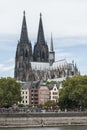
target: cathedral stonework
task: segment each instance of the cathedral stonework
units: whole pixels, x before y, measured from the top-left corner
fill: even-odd
[[[32,47],[30,42],[28,38],[27,27],[26,23],[25,12],[24,13],[22,27],[21,33],[20,40],[18,43],[16,52],[15,63],[15,71],[14,75],[17,80],[23,81],[27,81],[31,80],[32,76],[32,73],[30,61],[32,60]]]
[[[39,28],[38,31],[37,41],[34,47],[33,60],[33,61],[42,62],[48,62],[49,58],[48,57],[49,51],[48,50],[48,46],[45,40],[44,35],[43,27],[42,22],[42,17],[41,19],[42,15],[40,14]]]
[[[15,60],[15,67],[14,76],[16,80],[23,81],[43,80],[58,78],[63,77],[78,75],[79,74],[77,66],[72,62],[73,63],[67,63],[67,61],[65,59],[61,60],[55,62],[55,53],[53,47],[53,39],[51,34],[51,38],[50,49],[49,51],[48,46],[45,40],[43,27],[42,20],[42,15],[40,14],[39,26],[38,30],[37,41],[34,46],[33,53],[32,52],[32,45],[28,37],[27,26],[26,22],[25,11],[24,11],[23,15],[23,19],[21,33],[20,39],[17,46]]]

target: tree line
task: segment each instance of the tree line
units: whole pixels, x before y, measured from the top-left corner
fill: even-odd
[[[82,109],[87,108],[87,77],[86,75],[84,76],[76,76],[71,78],[67,78],[66,80],[62,82],[62,87],[64,87],[60,90],[59,95],[59,101],[58,103],[60,107],[66,109],[64,108],[71,109],[76,109],[74,108]]]
[[[75,76],[71,78],[68,77],[67,79],[62,82],[62,89],[59,90],[59,99],[57,103],[56,104],[53,102],[49,101],[46,103],[44,104],[50,106],[54,106],[54,104],[59,106],[62,109],[74,109],[79,108],[77,109],[81,108],[79,109],[87,108],[87,77],[86,75],[84,76]],[[7,77],[9,78],[0,78],[0,107],[8,107],[13,105],[14,104],[18,104],[19,101],[20,103],[22,99],[21,94],[21,84],[17,82],[16,81],[15,79],[11,78]]]
[[[12,78],[8,77],[9,78],[1,78],[0,81],[0,107],[9,107],[13,105],[14,104],[18,104],[18,102],[20,102],[22,98],[21,97],[21,88],[20,90],[21,86],[20,83],[16,82],[16,80]]]

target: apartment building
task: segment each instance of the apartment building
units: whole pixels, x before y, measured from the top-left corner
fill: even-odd
[[[47,102],[50,98],[50,93],[49,88],[45,85],[41,85],[38,90],[38,104],[40,104],[44,105],[46,101]]]

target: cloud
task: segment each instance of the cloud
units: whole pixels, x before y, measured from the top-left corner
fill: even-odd
[[[0,64],[0,72],[4,72],[13,70],[14,69],[14,65],[12,65],[8,66],[3,64]]]
[[[82,37],[73,37],[69,36],[71,37],[60,37],[54,38],[54,47],[55,49],[61,47],[65,48],[66,47],[70,47],[83,45],[87,45],[87,36],[82,36],[84,37],[80,36]]]
[[[0,77],[9,77],[7,76],[12,77],[13,77],[14,73],[14,60],[15,59],[11,58],[7,60],[4,59],[4,63],[3,61],[0,65]]]
[[[2,64],[0,64],[0,77],[13,77],[14,75],[14,65],[9,65],[9,66]]]
[[[68,58],[67,59],[71,57],[73,55],[71,53],[67,52],[65,52],[65,51],[61,49],[59,50],[60,49],[56,50],[55,55],[56,60],[64,59]]]
[[[14,58],[9,58],[11,59],[7,59],[5,60],[4,58],[4,63],[3,61],[0,65],[0,71],[8,71],[14,68]]]
[[[26,13],[26,17],[28,26],[29,27],[28,30],[29,33],[33,34],[37,33],[36,30],[38,29],[39,13],[42,12],[43,16],[43,23],[45,30],[46,33],[50,35],[51,30],[54,34],[56,36],[61,34],[62,35],[85,35],[85,34],[87,35],[87,14],[87,1],[85,0],[46,0],[26,0],[26,3],[25,0],[0,0],[0,19],[1,17],[0,24],[0,32],[7,33],[16,33],[20,32],[21,25],[22,21],[23,14],[22,13],[25,8]]]
[[[87,47],[87,38],[86,36],[76,37],[71,37],[67,36],[69,37],[57,37],[55,38],[54,36],[53,42],[54,46],[55,56],[56,61],[58,60],[65,59],[69,61],[70,62],[72,62],[73,59],[77,64],[77,65],[79,68],[83,65],[84,66],[86,66],[87,58],[86,59]],[[6,76],[8,71],[8,76],[9,74],[10,73],[11,73],[13,77],[14,67],[12,71],[12,66],[15,66],[14,65],[15,63],[15,57],[17,42],[14,42],[18,40],[13,37],[14,44],[13,42],[13,45],[10,41],[10,43],[6,42],[1,44],[0,49],[0,71],[2,76],[5,75],[5,69],[6,71]],[[34,46],[35,40],[36,42],[35,36],[33,39],[31,36],[30,40],[31,38],[31,42]],[[50,38],[48,38],[50,37],[46,38],[47,43],[50,47]],[[1,46],[3,46],[4,44],[3,50]],[[81,68],[81,74],[82,72],[83,74],[82,70]],[[87,73],[86,70],[84,73]],[[10,34],[9,37],[10,39]]]
[[[11,58],[7,60],[4,62],[8,64],[14,63],[14,58]]]
[[[87,75],[87,66],[80,66],[80,69],[81,75]]]

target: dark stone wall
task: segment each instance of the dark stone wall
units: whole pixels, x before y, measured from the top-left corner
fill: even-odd
[[[37,117],[35,118],[40,117],[83,117],[87,116],[87,112],[59,112],[61,113],[55,112],[51,113],[49,112],[47,113],[48,112],[44,113],[39,112],[41,113],[37,112],[35,113],[0,113],[0,118],[3,117]]]

